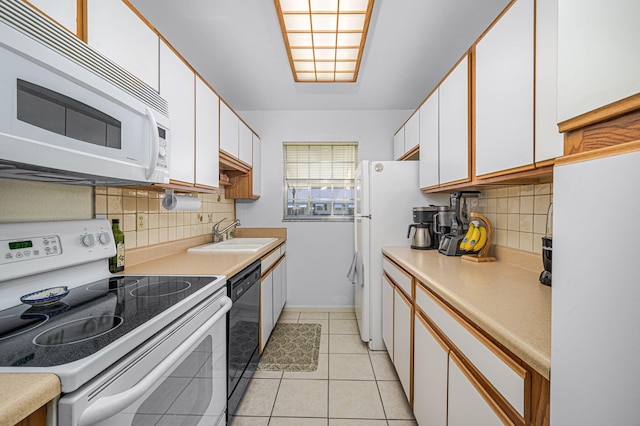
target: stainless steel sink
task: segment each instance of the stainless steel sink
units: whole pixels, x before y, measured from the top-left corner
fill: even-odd
[[[221,242],[208,244],[191,248],[186,251],[191,252],[198,252],[202,253],[213,252],[255,252],[261,249],[267,245],[277,240],[277,238],[232,238],[234,239],[226,240]]]

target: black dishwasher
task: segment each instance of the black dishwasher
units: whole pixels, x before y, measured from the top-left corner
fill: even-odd
[[[233,303],[232,307],[228,314],[227,347],[228,373],[228,406],[227,413],[229,417],[234,415],[257,366],[259,359],[259,334],[261,261],[257,260],[227,281],[227,292]]]

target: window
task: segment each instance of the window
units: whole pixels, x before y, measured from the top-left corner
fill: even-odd
[[[283,143],[284,161],[284,220],[351,220],[354,212],[354,181],[357,162],[357,143]]]

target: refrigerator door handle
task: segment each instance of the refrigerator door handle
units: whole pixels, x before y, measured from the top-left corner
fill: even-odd
[[[355,218],[366,218],[371,219],[371,215],[370,214],[368,215],[354,215]]]

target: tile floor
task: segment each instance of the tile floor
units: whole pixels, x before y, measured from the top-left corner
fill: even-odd
[[[354,313],[304,312],[284,311],[278,322],[307,323],[319,323],[322,327],[318,370],[311,372],[283,372],[257,371],[231,423],[235,426],[356,426],[360,425],[375,426],[412,426],[417,425],[392,364],[386,351],[370,351],[360,339]]]

